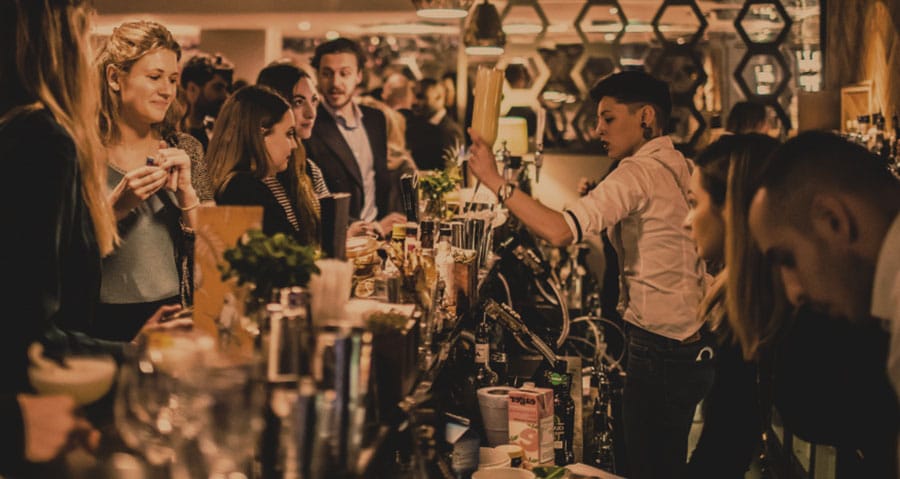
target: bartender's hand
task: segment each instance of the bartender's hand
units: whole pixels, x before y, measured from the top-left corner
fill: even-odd
[[[29,394],[19,394],[17,397],[22,415],[25,431],[25,459],[32,462],[44,462],[55,458],[68,446],[81,446],[90,451],[94,451],[99,444],[100,434],[87,420],[75,415],[75,403],[72,397],[67,395],[49,395],[41,396]]]
[[[473,129],[469,127],[468,131],[472,140],[472,144],[469,149],[468,168],[483,185],[493,192],[497,191],[504,181],[497,169],[496,161],[492,149],[492,145],[488,145],[480,135]]]

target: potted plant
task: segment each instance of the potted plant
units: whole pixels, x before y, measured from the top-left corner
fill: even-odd
[[[443,152],[444,168],[427,172],[420,173],[419,186],[425,205],[423,217],[443,219],[448,215],[446,195],[457,189],[462,179],[460,169],[456,161],[462,147],[459,142]]]
[[[235,277],[238,286],[249,285],[251,296],[259,303],[264,304],[271,299],[272,293],[281,288],[295,286],[306,287],[312,274],[320,272],[315,262],[321,255],[316,248],[299,244],[293,237],[280,233],[270,236],[257,229],[250,229],[240,238],[235,246],[224,251],[223,256],[225,263],[218,265],[223,282]]]

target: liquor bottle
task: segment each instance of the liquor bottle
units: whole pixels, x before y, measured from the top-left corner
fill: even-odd
[[[574,438],[575,404],[571,396],[571,389],[572,377],[566,370],[566,361],[559,360],[554,368],[548,372],[548,379],[554,393],[554,442],[555,464],[561,466],[571,464],[575,461],[573,446]]]
[[[475,377],[476,387],[479,388],[497,385],[498,381],[498,376],[496,372],[491,369],[489,364],[490,356],[490,347],[492,328],[485,315],[483,316],[476,329],[475,334]]]
[[[405,249],[406,225],[402,223],[393,224],[390,243],[391,249],[389,253],[390,257],[390,261],[394,263],[398,270],[402,269],[405,261]]]
[[[492,343],[490,354],[490,367],[498,376],[498,385],[508,385],[508,374],[509,370],[508,361],[504,339],[504,335],[501,333],[499,341]]]
[[[442,281],[444,285],[443,298],[443,308],[450,319],[456,315],[456,301],[457,297],[454,274],[455,265],[455,261],[453,257],[450,241],[451,230],[449,224],[442,224],[436,250],[435,265],[437,273],[438,281]]]
[[[611,412],[611,388],[605,365],[601,363],[593,368],[591,380],[592,386],[597,388],[597,396],[593,405],[592,418],[593,431],[592,444],[593,453],[591,460],[591,465],[605,471],[615,473],[615,459]]]

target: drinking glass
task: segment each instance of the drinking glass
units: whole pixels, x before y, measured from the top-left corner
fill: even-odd
[[[261,364],[255,360],[242,363],[230,363],[208,364],[204,369],[203,385],[210,402],[206,412],[207,418],[198,435],[200,449],[206,460],[210,477],[240,477],[249,471],[250,463],[258,449],[261,434],[264,424],[265,390],[261,378]]]
[[[477,70],[475,86],[473,112],[471,127],[481,136],[488,145],[493,145],[497,137],[504,73],[502,69],[480,65]]]

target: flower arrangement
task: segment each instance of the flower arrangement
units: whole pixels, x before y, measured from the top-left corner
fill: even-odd
[[[419,186],[425,200],[427,200],[426,211],[428,215],[442,218],[445,214],[445,195],[457,189],[462,179],[460,168],[457,161],[462,145],[458,141],[456,144],[444,150],[443,154],[444,168],[420,175]]]
[[[280,233],[269,236],[257,229],[251,229],[239,239],[237,245],[224,251],[223,256],[226,263],[218,265],[223,282],[236,277],[238,285],[250,284],[253,297],[262,300],[268,300],[272,292],[280,288],[294,286],[306,286],[312,274],[320,272],[315,263],[321,254],[315,247],[300,245],[293,237]]]

